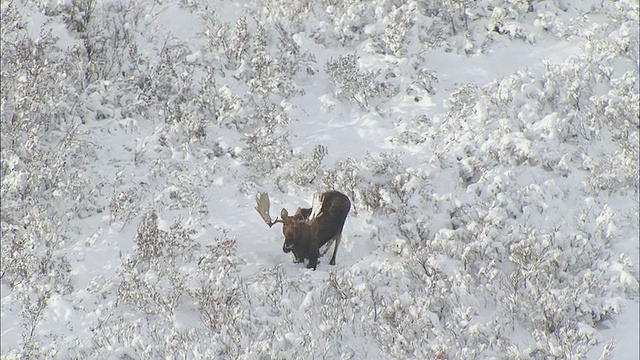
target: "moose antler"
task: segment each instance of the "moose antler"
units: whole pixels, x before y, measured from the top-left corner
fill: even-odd
[[[270,202],[269,198],[268,193],[261,193],[256,196],[256,201],[257,205],[255,208],[267,225],[270,227],[277,223],[282,223],[282,220],[277,218],[272,222],[269,212],[270,206]]]
[[[324,195],[320,193],[316,193],[313,198],[312,205],[312,209],[311,213],[309,217],[310,220],[316,219],[322,215],[321,211],[324,199]]]

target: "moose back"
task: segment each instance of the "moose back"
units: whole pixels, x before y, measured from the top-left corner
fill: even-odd
[[[285,208],[281,209],[280,218],[272,221],[269,212],[269,198],[267,193],[258,194],[256,209],[266,223],[271,227],[277,223],[282,223],[284,239],[283,249],[285,253],[293,252],[295,262],[303,262],[306,258],[308,261],[307,268],[316,269],[321,247],[334,240],[334,250],[329,264],[334,265],[338,247],[346,218],[350,210],[351,203],[347,196],[337,191],[329,191],[315,196],[312,208],[298,208],[294,215],[290,216]]]

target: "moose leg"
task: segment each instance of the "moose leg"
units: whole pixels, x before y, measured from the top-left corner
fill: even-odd
[[[341,233],[339,233],[334,236],[335,242],[334,249],[332,257],[330,261],[330,265],[335,265],[335,260],[337,252],[337,249],[341,239]]]
[[[293,250],[294,258],[294,263],[300,263],[304,261],[304,259],[303,255],[298,252],[300,251],[296,251],[295,247]]]
[[[307,267],[307,268],[311,268],[314,270],[316,270],[319,254],[319,250],[316,246],[315,250],[311,250],[311,254],[309,256],[309,261]]]

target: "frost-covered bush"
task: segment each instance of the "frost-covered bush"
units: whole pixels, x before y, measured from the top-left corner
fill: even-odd
[[[79,41],[71,48],[72,55],[75,59],[74,65],[68,70],[80,79],[83,90],[93,82],[120,76],[131,76],[139,59],[136,46],[131,31],[130,23],[137,23],[142,12],[139,5],[136,1],[101,3],[94,0],[74,0],[70,2],[60,2],[47,9],[54,14],[61,16],[70,32],[77,35]]]
[[[43,1],[37,4],[44,13],[50,16],[61,16],[62,20],[70,30],[80,32],[86,31],[89,26],[89,22],[94,18],[97,2],[94,0],[72,0],[67,2]]]
[[[446,0],[448,1],[429,1],[422,4],[422,9],[427,16],[440,18],[450,27],[449,31],[453,36],[464,30],[469,30],[470,15],[473,2],[468,0],[462,1]]]
[[[449,114],[447,119],[458,119],[452,122],[446,121],[444,126],[449,127],[453,141],[447,142],[446,147],[436,150],[446,152],[451,150],[458,160],[467,162],[477,169],[490,168],[496,164],[541,166],[566,177],[572,156],[559,150],[571,144],[600,141],[605,133],[611,133],[620,148],[604,156],[609,160],[601,162],[585,157],[581,166],[590,172],[590,186],[595,189],[634,188],[636,183],[632,175],[637,169],[632,160],[638,148],[629,144],[638,137],[637,120],[637,105],[632,105],[636,92],[637,82],[631,81],[628,73],[623,73],[621,77],[609,80],[602,72],[591,70],[606,66],[608,60],[587,63],[571,57],[563,64],[544,63],[544,72],[538,77],[526,72],[519,72],[506,78],[494,81],[482,87],[472,84],[467,84],[452,92],[449,101]],[[423,142],[427,138],[440,135],[427,128],[423,134],[402,134],[406,142]],[[464,129],[475,129],[475,138],[456,138],[456,128],[461,123]],[[594,89],[600,86],[613,88],[605,95],[596,95]],[[477,173],[469,167],[467,179],[479,178]],[[607,167],[610,163],[622,170],[613,175],[612,169]],[[466,143],[476,143],[476,147],[456,145]],[[622,95],[621,89],[626,89],[627,95]]]
[[[289,139],[289,134],[284,130],[284,126],[290,122],[289,118],[285,112],[281,107],[272,104],[257,107],[254,114],[247,118],[247,126],[254,130],[246,138],[247,148],[242,154],[246,162],[256,170],[258,174],[265,175],[273,172],[282,167],[291,160],[292,155],[292,151]]]
[[[405,55],[407,44],[405,43],[408,33],[415,23],[415,7],[408,4],[404,4],[393,9],[385,18],[382,23],[386,25],[382,32],[372,37],[372,44],[376,52],[387,55],[391,55],[400,56]]]
[[[352,101],[363,109],[369,109],[371,101],[376,98],[385,98],[390,96],[394,91],[388,83],[376,80],[381,71],[362,71],[358,64],[358,58],[356,54],[351,54],[342,56],[335,60],[329,60],[325,65],[325,70],[336,87],[336,94],[346,97],[350,101]]]
[[[268,31],[274,27],[268,25],[265,20],[256,18],[250,23],[244,16],[236,21],[233,31],[229,24],[223,23],[213,17],[208,19],[207,44],[204,50],[204,59],[214,61],[225,60],[221,70],[223,74],[230,72],[233,80],[239,81],[250,89],[249,98],[254,99],[270,99],[276,97],[289,98],[302,91],[293,83],[293,78],[301,68],[306,69],[308,74],[314,60],[312,55],[302,49],[291,39],[291,35],[281,26],[276,27],[276,31]],[[268,46],[277,36],[279,46],[275,47]],[[224,78],[224,83],[231,81]]]
[[[430,160],[446,174],[424,173],[382,161],[366,162],[349,159],[326,171],[324,181],[345,187],[354,201],[354,210],[390,210],[399,225],[389,231],[399,238],[384,249],[398,255],[403,273],[433,289],[428,308],[447,328],[456,329],[453,337],[431,334],[447,341],[431,345],[431,352],[450,357],[470,357],[509,353],[514,357],[558,357],[569,352],[583,358],[599,342],[596,329],[606,324],[619,309],[620,302],[605,300],[609,292],[635,294],[638,280],[627,276],[635,271],[623,260],[613,259],[608,243],[621,235],[615,231],[617,222],[626,222],[624,214],[617,216],[592,204],[583,215],[545,228],[540,226],[550,202],[567,195],[569,184],[562,180],[586,166],[595,169],[594,161],[561,153],[570,144],[602,141],[601,133],[610,126],[604,118],[589,115],[604,113],[594,107],[598,103],[593,91],[595,84],[603,84],[604,77],[586,71],[578,61],[570,60],[564,64],[547,66],[541,80],[533,74],[521,72],[484,86],[468,84],[452,92],[449,102],[450,113],[443,119],[416,118],[392,141],[430,147],[437,158]],[[637,186],[625,174],[635,168],[629,164],[606,157],[614,165],[603,172],[629,186],[621,188],[631,191]],[[399,339],[391,330],[384,333],[382,344],[398,344],[386,349],[392,356],[403,357],[415,349],[402,349],[403,340],[410,337],[404,331]],[[434,194],[428,182],[441,176],[465,190],[455,196]],[[507,332],[523,328],[538,344],[527,348],[509,342]],[[633,139],[638,128],[624,124],[622,130],[605,130],[617,135],[613,142],[622,149],[629,143],[618,139]],[[519,176],[539,167],[546,182],[520,183]],[[497,309],[493,314],[481,314],[479,302],[469,296],[480,294]],[[634,108],[623,105],[631,96],[611,96],[609,106],[633,113]],[[410,329],[411,325],[395,320],[387,329]],[[578,185],[586,193],[598,194],[589,182]],[[454,289],[452,296],[434,296],[441,288]],[[405,312],[398,319],[411,318]],[[608,187],[621,189],[620,183]],[[376,164],[387,171],[378,172]],[[422,328],[435,328],[423,323]],[[621,268],[625,275],[617,277]]]
[[[353,158],[347,158],[337,162],[334,167],[326,170],[323,175],[322,182],[328,188],[338,189],[343,192],[352,200],[353,209],[357,214],[358,206],[354,202],[360,184],[365,180],[359,173],[360,171],[357,160]]]
[[[297,70],[296,67],[291,67],[292,63],[286,61],[286,57],[277,57],[273,56],[269,53],[267,45],[269,40],[269,34],[266,30],[263,25],[259,23],[255,33],[252,37],[252,41],[249,53],[243,60],[245,62],[240,70],[235,73],[236,77],[245,81],[252,92],[256,95],[265,97],[271,94],[279,94],[286,98],[290,97],[294,94],[295,88],[291,79]]]
[[[45,25],[34,35],[28,33],[26,24],[12,3],[2,4],[1,104],[2,108],[1,157],[1,212],[2,244],[1,281],[11,289],[9,306],[20,314],[23,329],[20,347],[15,347],[11,356],[38,358],[55,356],[56,351],[43,341],[43,335],[57,337],[48,330],[40,328],[50,302],[74,291],[71,268],[63,250],[69,241],[67,223],[75,215],[85,215],[85,200],[90,197],[85,181],[70,173],[67,164],[75,164],[78,151],[76,120],[72,104],[77,100],[76,79],[67,77],[66,70],[70,64],[64,53],[56,44],[57,40]]]
[[[189,63],[184,60],[189,54],[187,47],[182,43],[176,40],[167,40],[159,55],[159,61],[156,65],[149,68],[144,76],[150,82],[141,89],[146,97],[157,100],[160,104],[152,106],[158,109],[160,118],[173,127],[178,131],[183,131],[190,140],[203,139],[206,135],[206,123],[215,119],[212,115],[212,109],[201,106],[202,102],[190,100],[198,99],[202,96],[194,85],[196,70],[194,64]]]
[[[422,144],[427,141],[428,130],[434,121],[425,115],[418,115],[407,122],[412,126],[399,129],[398,134],[392,137],[390,141],[395,144],[408,145],[417,145]]]
[[[152,211],[143,218],[136,235],[136,252],[133,256],[123,259],[123,266],[121,272],[122,280],[118,287],[118,298],[125,304],[131,305],[144,313],[152,315],[171,315],[176,309],[185,292],[186,276],[178,270],[180,265],[194,261],[195,252],[200,246],[191,239],[191,232],[183,228],[178,222],[167,231],[159,228],[157,215]]]
[[[256,112],[247,119],[246,127],[254,130],[245,137],[246,146],[240,154],[246,165],[262,176],[272,176],[280,188],[284,190],[293,183],[299,186],[308,186],[321,176],[322,162],[328,151],[326,147],[317,144],[311,153],[307,155],[300,151],[292,148],[289,131],[284,130],[290,121],[284,109],[278,106],[271,105],[257,107]]]
[[[73,79],[67,79],[66,68],[70,65],[64,54],[56,45],[57,39],[50,30],[43,26],[36,38],[30,37],[20,16],[13,8],[13,4],[7,4],[3,6],[2,28],[3,32],[2,45],[2,97],[3,149],[15,151],[21,157],[28,157],[40,144],[34,139],[34,135],[43,135],[42,131],[60,131],[64,124],[70,127],[72,119],[70,115],[71,105],[78,96],[75,92]],[[54,135],[60,138],[60,132]],[[9,158],[3,155],[3,159]]]
[[[605,115],[597,117],[601,121],[593,125],[602,126],[610,133],[613,140],[620,146],[614,153],[610,153],[601,159],[586,158],[584,164],[590,171],[590,185],[594,191],[603,190],[613,190],[617,191],[624,190],[632,191],[639,188],[640,184],[637,174],[640,170],[638,162],[640,151],[638,144],[640,140],[640,112],[639,108],[640,98],[638,71],[628,72],[619,78],[611,79],[612,88],[607,95],[592,97],[594,112]]]
[[[452,229],[443,229],[435,233],[429,231],[429,223],[408,218],[406,223],[398,227],[399,239],[386,246],[385,250],[398,256],[399,271],[413,280],[423,283],[429,300],[422,311],[415,309],[399,314],[388,329],[402,332],[403,339],[410,339],[403,329],[422,320],[413,318],[412,313],[434,313],[429,323],[418,327],[435,330],[444,327],[452,332],[434,333],[427,338],[449,338],[441,343],[433,342],[431,350],[457,357],[512,353],[518,357],[560,357],[570,353],[582,358],[599,341],[595,329],[607,323],[612,315],[619,311],[620,304],[605,295],[631,285],[630,294],[637,292],[637,280],[617,274],[622,265],[624,274],[630,274],[635,270],[622,264],[624,260],[613,259],[605,241],[595,239],[590,236],[609,237],[606,232],[613,220],[607,210],[600,214],[588,213],[585,219],[577,219],[565,229],[554,228],[542,233],[530,227],[518,225],[488,203],[463,204],[451,214]],[[524,327],[538,343],[531,348],[519,348],[508,340],[507,333],[516,328]],[[407,352],[389,338],[393,333],[382,331],[383,344],[396,344],[387,350],[394,356],[406,356]],[[480,305],[488,302],[497,308],[496,313],[481,315]],[[503,229],[508,227],[512,235],[506,239],[496,240]],[[418,298],[406,303],[418,306],[422,301]],[[402,310],[396,301],[394,311]],[[436,205],[431,212],[437,214],[439,209]],[[586,224],[598,224],[595,229]],[[478,294],[485,300],[478,301]],[[483,322],[488,316],[492,321]]]
[[[390,212],[397,205],[392,198],[390,192],[386,189],[385,184],[393,178],[399,170],[400,163],[398,159],[389,154],[382,154],[378,160],[373,157],[368,157],[365,161],[359,162],[353,158],[348,158],[337,163],[333,169],[326,169],[322,180],[326,187],[337,189],[344,192],[352,201],[353,211],[357,214],[360,210]]]
[[[536,33],[527,19],[536,16],[540,17],[537,24],[547,30],[557,26],[563,29],[566,27],[552,11],[548,11],[543,7],[537,10],[535,2],[527,1],[489,0],[480,2],[468,1],[431,1],[421,2],[416,5],[416,9],[424,18],[417,27],[420,31],[418,36],[425,48],[431,48],[446,46],[447,50],[471,55],[480,51],[486,53],[498,37],[505,36],[511,39],[517,39],[530,43],[534,43],[536,39]]]
[[[351,158],[340,161],[333,167],[325,170],[322,180],[325,188],[339,189],[352,199],[353,212],[357,214],[362,211],[386,214],[397,214],[398,225],[416,220],[423,221],[416,218],[409,220],[403,218],[405,214],[413,212],[421,199],[430,202],[428,179],[429,175],[419,169],[411,168],[404,168],[400,156],[392,153],[382,153],[376,156],[369,154],[361,161]]]
[[[133,218],[140,214],[141,209],[139,193],[135,187],[127,190],[120,190],[115,193],[110,200],[109,205],[110,214],[111,218],[111,222],[123,221],[124,223],[128,223]]]
[[[94,349],[98,355],[105,356],[115,353],[122,353],[132,357],[141,356],[159,357],[194,356],[204,355],[213,357],[224,356],[238,357],[243,325],[242,320],[244,311],[241,305],[241,283],[233,274],[238,263],[235,256],[236,240],[223,233],[222,237],[210,240],[210,245],[203,245],[193,239],[194,232],[177,222],[166,229],[154,211],[144,216],[138,228],[135,240],[136,246],[133,253],[124,257],[116,286],[117,303],[104,307],[103,312],[110,315],[100,319],[92,325]],[[184,321],[177,315],[185,310],[191,312],[198,322],[186,328],[176,325]],[[116,315],[124,308],[137,315],[124,317]],[[159,342],[153,339],[164,339]]]
[[[282,23],[290,25],[299,31],[304,29],[304,23],[309,20],[309,13],[314,6],[314,2],[307,0],[300,1],[298,0],[262,0],[257,3],[259,8],[263,10],[266,18],[275,23]]]
[[[436,90],[435,85],[438,81],[437,74],[433,71],[422,67],[418,61],[414,66],[415,70],[417,70],[417,75],[415,79],[411,85],[406,91],[407,94],[414,96],[414,100],[418,102],[422,100],[421,92],[425,92],[430,95],[436,95]]]
[[[364,34],[365,26],[374,22],[374,8],[377,2],[365,2],[353,0],[343,1],[328,0],[322,2],[323,8],[319,18],[328,17],[330,27],[329,29],[341,45],[350,44],[361,40]]]
[[[314,148],[312,153],[307,157],[302,159],[299,165],[285,177],[292,178],[295,183],[300,186],[305,186],[314,182],[314,180],[320,176],[322,172],[322,163],[325,156],[327,155],[328,151],[326,147],[321,145],[316,145]]]
[[[62,233],[62,220],[55,213],[53,209],[47,208],[40,204],[35,204],[32,208],[22,215],[22,219],[16,219],[3,208],[1,253],[2,257],[0,277],[3,283],[11,287],[10,297],[15,300],[6,307],[16,310],[20,308],[22,330],[20,347],[12,350],[12,356],[32,358],[55,357],[56,350],[44,345],[43,335],[56,337],[56,334],[39,328],[45,317],[45,312],[51,301],[74,291],[70,264],[61,249],[68,240]]]

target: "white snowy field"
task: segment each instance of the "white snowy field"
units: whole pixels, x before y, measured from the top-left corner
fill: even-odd
[[[639,5],[637,0],[447,0],[441,1],[155,0],[2,1],[1,92],[2,358],[145,359],[170,358],[207,359],[639,359],[639,320]],[[281,225],[269,228],[254,209],[257,193],[270,193],[272,215],[309,206],[314,193],[332,189],[346,193],[352,202],[334,267],[325,256],[313,272],[282,251]]]

